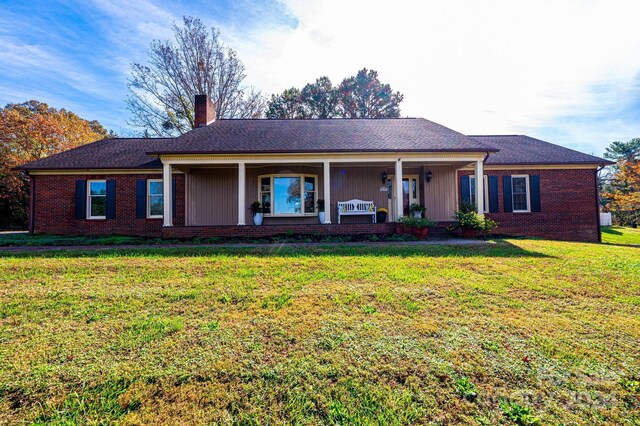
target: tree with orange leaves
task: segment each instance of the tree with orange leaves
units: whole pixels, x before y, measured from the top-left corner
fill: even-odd
[[[97,140],[108,137],[109,133],[99,122],[86,120],[67,110],[53,108],[38,101],[33,100],[20,104],[9,104],[0,110],[0,227],[23,226],[27,221],[29,197],[27,180],[23,173],[13,170],[14,167]]]
[[[617,171],[614,173],[610,182],[610,190],[603,195],[608,201],[608,209],[616,216],[616,221],[623,225],[629,225],[635,227],[640,223],[640,161],[636,160],[627,160],[621,159],[617,165]]]

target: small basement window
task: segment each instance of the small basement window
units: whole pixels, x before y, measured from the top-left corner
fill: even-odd
[[[530,204],[529,179],[529,175],[511,175],[512,183],[512,192],[513,212],[530,212]]]
[[[162,218],[164,213],[163,200],[163,183],[162,179],[147,179],[147,218]]]
[[[86,182],[88,187],[87,194],[87,219],[106,219],[106,180],[90,180]]]

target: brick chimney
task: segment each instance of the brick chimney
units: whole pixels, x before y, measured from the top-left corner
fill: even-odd
[[[196,128],[208,125],[216,119],[215,107],[213,103],[207,95],[201,94],[203,95],[195,95],[195,116],[194,123]]]

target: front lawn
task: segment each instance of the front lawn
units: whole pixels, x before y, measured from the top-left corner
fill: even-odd
[[[609,244],[636,245],[640,245],[640,229],[636,228],[617,226],[605,226],[601,228],[602,236],[602,242]]]
[[[0,424],[30,423],[159,424],[172,419],[187,424],[499,424],[526,424],[538,418],[541,424],[639,424],[640,416],[640,249],[634,247],[527,240],[506,240],[499,243],[468,246],[437,246],[291,247],[156,249],[0,254]]]

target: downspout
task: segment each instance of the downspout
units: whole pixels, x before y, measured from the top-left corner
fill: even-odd
[[[596,213],[597,235],[598,243],[602,242],[601,230],[600,211],[600,206],[599,208],[600,202],[599,193],[598,176],[599,172],[606,166],[600,165],[595,171],[594,182],[595,180],[595,199]]]
[[[29,225],[29,233],[34,235],[35,231],[35,181],[34,176],[29,176],[28,172],[25,173],[29,177],[30,183],[30,202]]]

